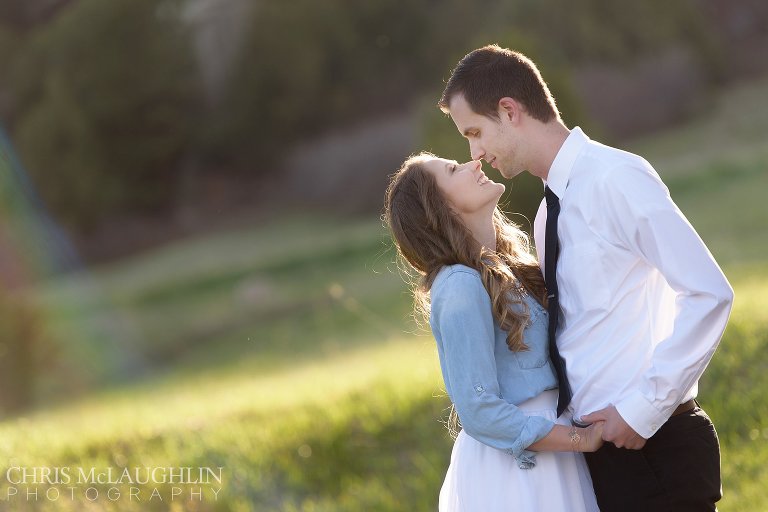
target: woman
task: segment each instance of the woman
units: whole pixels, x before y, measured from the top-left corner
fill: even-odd
[[[602,422],[583,429],[570,426],[566,420],[556,418],[557,380],[548,358],[546,296],[544,281],[535,258],[530,254],[527,236],[503,216],[497,204],[506,187],[487,179],[478,160],[461,164],[424,153],[409,158],[392,178],[386,194],[385,217],[401,257],[420,274],[413,288],[417,307],[427,315],[436,341],[444,383],[463,428],[456,438],[449,467],[440,495],[440,512],[489,512],[515,510],[574,512],[598,510],[582,452],[594,451],[601,445]]]

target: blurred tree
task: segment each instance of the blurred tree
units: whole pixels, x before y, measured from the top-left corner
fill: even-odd
[[[264,0],[252,3],[237,22],[245,36],[217,100],[206,106],[192,55],[188,23],[183,22],[184,0],[35,0],[35,4],[57,6],[29,17],[26,9],[0,9],[0,64],[10,71],[0,79],[0,112],[9,123],[25,162],[54,212],[74,226],[87,227],[112,214],[154,211],[162,205],[173,205],[179,183],[216,178],[237,189],[245,178],[266,180],[297,142],[335,128],[377,118],[381,114],[405,109],[439,87],[457,60],[471,48],[492,42],[530,49],[556,93],[565,118],[573,124],[586,124],[569,84],[571,72],[598,61],[617,68],[672,47],[688,48],[712,79],[721,75],[723,60],[713,19],[706,17],[698,0],[670,3],[658,0],[626,5],[608,0],[488,0],[473,3],[462,0],[326,0]],[[9,22],[25,25],[18,33],[6,29]],[[211,0],[208,10],[215,10],[217,1]]]
[[[11,87],[14,98],[15,124],[13,134],[22,158],[50,208],[71,226],[92,228],[101,216],[122,211],[139,211],[167,204],[172,196],[177,164],[191,135],[196,83],[187,40],[174,12],[158,8],[169,4],[156,0],[82,0],[74,3],[50,23],[33,32],[23,49],[15,57]]]
[[[258,160],[259,164],[249,171],[266,174],[295,141],[339,125],[371,117],[409,104],[444,80],[453,64],[471,48],[492,42],[525,42],[524,47],[534,47],[537,60],[548,66],[549,81],[567,84],[569,71],[583,63],[603,61],[620,65],[675,44],[692,46],[716,69],[717,56],[708,26],[691,0],[670,6],[661,0],[652,0],[642,5],[626,7],[607,0],[578,0],[578,8],[564,0],[511,2],[488,0],[478,4],[456,0],[372,1],[330,0],[321,3],[310,0],[295,0],[288,4],[274,0],[266,0],[253,9],[251,25],[223,105],[213,115],[204,137],[208,153],[226,158],[233,155],[248,169]],[[567,115],[577,110],[576,95],[565,86],[558,96]]]
[[[12,26],[23,31],[38,24],[55,15],[57,11],[75,0],[7,0],[0,3],[0,22]]]
[[[206,137],[212,152],[221,155],[238,155],[243,162],[259,161],[256,173],[269,173],[269,163],[279,159],[295,141],[328,129],[403,107],[416,100],[424,89],[442,76],[447,62],[460,54],[468,34],[459,30],[462,23],[468,26],[484,17],[483,12],[457,0],[438,4],[431,0],[416,0],[411,2],[332,0],[317,2],[310,0],[295,0],[288,4],[275,0],[266,0],[253,10],[251,27],[223,105],[214,115]]]

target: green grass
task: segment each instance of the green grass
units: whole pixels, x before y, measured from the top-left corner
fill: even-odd
[[[452,446],[442,422],[449,404],[442,389],[433,341],[410,320],[410,298],[392,263],[393,257],[378,219],[291,218],[265,226],[177,243],[136,258],[48,284],[33,294],[49,310],[50,329],[60,334],[62,348],[93,360],[82,378],[83,386],[100,390],[0,422],[0,510],[46,510],[350,511],[434,510]],[[674,197],[715,255],[736,289],[736,302],[726,334],[700,385],[700,399],[716,423],[721,440],[725,496],[720,511],[768,511],[768,400],[763,396],[768,384],[768,290],[768,226],[764,201],[768,160],[757,138],[730,132],[744,103],[765,94],[768,84],[759,82],[734,90],[723,106],[694,124],[637,142],[636,150],[648,158],[667,181]],[[169,498],[171,484],[140,485],[143,502],[102,497],[110,485],[95,485],[102,495],[98,500],[6,501],[6,468],[12,465],[62,467],[222,466],[224,479],[218,501],[208,492],[202,501]],[[114,377],[124,357],[131,357],[144,377],[130,384]],[[768,135],[768,113],[748,111],[749,128]],[[712,151],[720,129],[725,133],[725,142],[739,150]],[[166,500],[146,500],[154,486],[159,488]],[[101,361],[92,354],[108,339]],[[60,384],[54,371],[48,386]],[[41,494],[53,484],[39,484]]]

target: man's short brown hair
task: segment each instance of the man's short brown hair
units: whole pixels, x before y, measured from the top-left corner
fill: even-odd
[[[498,120],[498,101],[504,97],[510,97],[522,104],[530,116],[542,122],[547,122],[560,117],[555,101],[534,63],[523,54],[493,44],[474,50],[461,59],[452,72],[438,104],[441,109],[448,114],[450,102],[456,94],[462,94],[474,112]]]

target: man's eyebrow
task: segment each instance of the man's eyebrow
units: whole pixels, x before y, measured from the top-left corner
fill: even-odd
[[[470,127],[466,129],[465,129],[463,133],[464,136],[466,137],[470,135],[472,131],[473,132],[479,131],[478,130],[478,129],[474,127]]]

